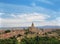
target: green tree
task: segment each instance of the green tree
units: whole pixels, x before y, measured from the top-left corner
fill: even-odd
[[[5,33],[7,33],[11,32],[11,30],[5,30]]]

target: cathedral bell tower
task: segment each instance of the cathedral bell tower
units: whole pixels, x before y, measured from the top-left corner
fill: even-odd
[[[31,28],[30,26],[29,31],[34,32],[36,31],[36,29],[34,25],[34,23],[32,23]]]
[[[34,28],[34,23],[32,23],[31,27]]]

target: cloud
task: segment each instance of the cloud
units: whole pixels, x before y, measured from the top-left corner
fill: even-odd
[[[56,19],[52,21],[54,24],[60,26],[60,17],[57,17]]]
[[[58,17],[50,21],[45,22],[46,25],[56,26],[60,26],[60,17]]]
[[[35,25],[38,26],[60,26],[60,17],[57,17],[56,19],[48,21],[36,22]]]
[[[15,18],[18,17],[14,14],[10,14],[11,17]]]
[[[36,3],[34,2],[31,4],[34,8],[36,5]]]
[[[45,7],[37,6],[35,2],[31,3],[32,6],[26,6],[26,5],[14,5],[14,4],[5,4],[5,3],[2,3],[2,4],[1,3],[0,4],[2,8],[0,8],[0,9],[4,10],[2,12],[6,12],[6,13],[32,13],[32,12],[39,12],[39,13],[42,13],[43,12],[44,13],[54,12],[53,10],[50,10],[50,9],[44,8]],[[3,6],[3,5],[5,5]],[[5,7],[4,7],[5,6]]]
[[[9,26],[10,27],[11,26],[15,27],[14,26],[29,26],[29,24],[31,24],[33,22],[40,21],[38,22],[42,21],[40,22],[47,20],[45,19],[50,18],[50,16],[38,13],[28,13],[30,14],[27,13],[25,14],[20,14],[16,15],[12,14],[10,15],[13,16],[13,19],[10,18],[6,19],[8,18],[3,19],[5,18],[1,18],[1,26],[2,24],[4,28],[4,26],[8,27]],[[27,25],[25,25],[25,24],[26,24]]]
[[[3,19],[1,18],[1,25],[2,27],[24,27],[24,26],[30,26],[32,22],[34,22],[35,26],[46,26],[47,25],[47,26],[50,25],[50,26],[60,26],[60,17],[58,17],[56,19],[48,21],[46,19],[48,19],[50,16],[48,16],[46,15],[45,17],[43,14],[42,17],[41,17],[41,15],[39,14],[40,16],[37,15],[35,15],[36,13],[32,17],[32,14],[29,15],[27,14],[27,15],[26,14],[25,15],[22,15],[21,16],[19,15],[17,16],[17,18],[14,18],[14,19]],[[43,18],[42,20],[41,18]],[[18,16],[20,16],[18,17]],[[36,17],[35,16],[36,16]],[[43,17],[44,17],[44,18]],[[37,18],[37,19],[36,19]]]
[[[0,12],[0,15],[5,16],[2,18],[1,16],[0,20],[1,22],[0,22],[1,25],[0,26],[4,27],[5,26],[5,27],[10,27],[11,26],[11,27],[16,27],[17,26],[17,27],[20,27],[20,26],[28,26],[31,25],[32,22],[34,22],[36,26],[44,26],[44,25],[60,25],[60,23],[59,23],[60,21],[58,20],[59,18],[57,18],[58,17],[60,16],[60,12],[57,11],[55,11],[45,8],[44,7],[36,6],[36,4],[35,3],[32,3],[32,7],[31,6],[25,6],[25,5],[24,6],[23,5],[3,4],[1,5],[2,8],[0,8],[1,9],[3,10],[3,12],[6,12],[2,15],[2,13]],[[49,21],[49,17],[51,20]],[[53,17],[54,19],[51,19]],[[5,5],[5,7],[3,5]],[[56,17],[54,18],[54,17]],[[48,21],[47,20],[48,19]],[[11,18],[12,17],[12,18]],[[56,18],[56,19],[55,18]],[[56,22],[57,21],[57,22]]]
[[[4,14],[5,13],[0,13],[0,16]]]
[[[46,14],[38,13],[25,13],[19,14],[20,13],[16,14],[8,14],[14,18],[0,18],[0,22],[1,20],[0,25],[0,26],[5,27],[17,27],[30,26],[33,21],[36,27],[37,26],[44,26],[48,25],[55,26],[60,26],[60,17],[56,17],[56,18],[49,21],[50,20],[46,20],[52,17],[51,16]]]
[[[49,15],[38,13],[28,13],[24,14],[16,15],[17,18],[22,19],[28,20],[29,22],[32,21],[37,21],[35,20],[39,21],[43,21],[50,17]]]
[[[49,5],[54,5],[54,3],[48,0],[37,0],[42,2],[44,3],[51,4]]]
[[[11,14],[20,14],[23,13],[24,14],[24,13],[34,13],[34,12],[37,12],[37,13],[47,14],[47,15],[50,15],[51,17],[60,16],[60,14],[58,12],[50,9],[49,9],[39,6],[36,5],[36,3],[34,2],[31,5],[34,5],[34,6],[26,6],[26,5],[14,5],[14,4],[5,4],[5,3],[0,3],[0,5],[2,8],[0,8],[0,9],[2,9],[3,11],[1,11],[7,13],[7,15],[6,14],[2,16],[7,16],[8,17],[9,16],[10,17]],[[16,17],[15,15],[12,15],[12,16]],[[8,15],[9,13],[10,15]],[[3,5],[5,5],[3,6]],[[52,16],[52,15],[54,15]],[[5,7],[4,7],[5,6]],[[58,15],[57,15],[58,14]]]

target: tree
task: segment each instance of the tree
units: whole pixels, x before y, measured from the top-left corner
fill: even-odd
[[[17,44],[18,42],[16,38],[11,38],[13,39],[10,38],[8,39],[0,39],[0,44]]]
[[[5,33],[7,33],[11,32],[11,30],[5,30]]]
[[[21,40],[21,44],[60,44],[60,41],[59,40],[55,38],[43,37],[35,36],[37,37],[31,38],[25,38]]]

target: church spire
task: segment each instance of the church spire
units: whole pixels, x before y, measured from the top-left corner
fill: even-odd
[[[34,27],[34,23],[32,23],[32,27]]]

